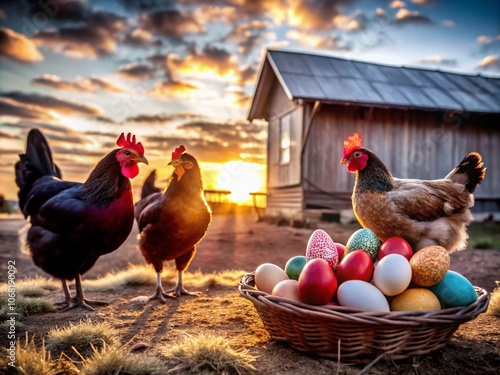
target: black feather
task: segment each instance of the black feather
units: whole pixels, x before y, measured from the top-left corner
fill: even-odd
[[[28,197],[34,183],[42,177],[47,176],[62,178],[60,170],[53,162],[51,150],[45,138],[39,129],[33,129],[28,133],[26,148],[26,153],[19,155],[20,160],[15,164],[16,183],[19,188],[19,202],[20,206],[23,211],[28,199]]]
[[[150,174],[146,179],[142,188],[141,195],[141,199],[142,199],[150,195],[161,191],[161,189],[155,186],[156,174],[156,170],[153,170]]]
[[[464,184],[469,192],[473,193],[477,187],[481,184],[485,176],[486,168],[483,168],[483,164],[481,155],[475,152],[471,152],[464,158],[456,168],[454,172],[455,175],[463,175],[467,176],[467,183]]]

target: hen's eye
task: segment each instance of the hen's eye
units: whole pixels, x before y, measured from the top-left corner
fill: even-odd
[[[354,156],[355,158],[359,158],[362,154],[360,151],[356,151],[354,154]]]
[[[127,150],[124,152],[126,156],[130,156],[133,154],[129,151]]]

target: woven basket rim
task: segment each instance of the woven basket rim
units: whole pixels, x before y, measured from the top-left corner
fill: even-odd
[[[468,306],[448,308],[434,311],[400,311],[378,312],[355,309],[343,306],[327,305],[311,305],[271,295],[254,287],[254,271],[243,276],[239,283],[239,291],[242,296],[248,299],[256,305],[271,309],[278,309],[285,313],[303,315],[326,320],[332,319],[336,321],[373,325],[406,326],[414,326],[424,324],[437,324],[462,323],[473,319],[487,309],[490,297],[489,293],[484,288],[473,286],[478,296],[477,300]]]

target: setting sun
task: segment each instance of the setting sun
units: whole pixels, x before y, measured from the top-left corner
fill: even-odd
[[[229,200],[235,203],[242,204],[251,204],[252,200],[250,193],[255,192],[261,192],[265,190],[265,166],[254,163],[243,162],[239,161],[231,161],[222,165],[222,167],[217,178],[217,188],[221,190],[228,190],[232,192],[228,197]]]

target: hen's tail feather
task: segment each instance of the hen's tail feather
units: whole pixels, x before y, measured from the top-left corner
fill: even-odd
[[[142,199],[150,195],[161,191],[161,189],[155,186],[156,174],[156,170],[153,170],[150,174],[146,179],[142,188],[141,195],[141,199]]]
[[[453,171],[446,177],[456,182],[461,183],[466,186],[467,190],[472,194],[481,183],[485,176],[486,169],[483,165],[482,158],[480,154],[475,152],[471,152],[465,157]]]
[[[36,129],[31,129],[28,135],[26,146],[26,153],[19,155],[20,160],[16,163],[15,167],[16,183],[19,188],[19,193],[20,203],[26,200],[33,185],[38,179],[44,176],[54,176],[62,179],[61,171],[58,166],[53,163],[52,154],[49,145],[40,130]]]

